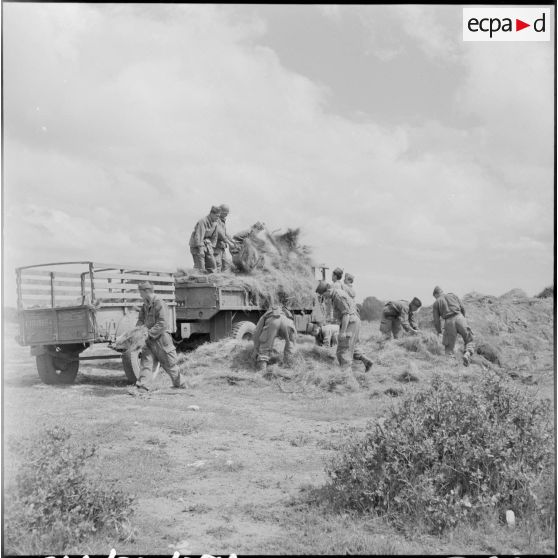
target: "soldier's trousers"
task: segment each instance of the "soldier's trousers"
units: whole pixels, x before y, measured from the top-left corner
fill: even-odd
[[[288,364],[291,361],[295,351],[296,333],[294,327],[288,325],[293,322],[284,316],[268,318],[260,334],[257,361],[262,361],[269,362],[271,355],[272,357],[274,342],[277,337],[281,338],[285,340],[284,354],[284,362]]]
[[[226,250],[215,250],[214,252],[215,270],[218,272],[227,271],[231,269],[232,261],[227,257]]]
[[[339,363],[342,368],[346,368],[351,366],[353,360],[361,360],[364,356],[359,347],[358,348],[360,325],[360,319],[357,318],[349,323],[346,331],[352,335],[349,338],[339,335],[337,349],[337,358]]]
[[[141,364],[140,375],[137,384],[145,387],[149,389],[152,378],[152,371],[158,361],[161,366],[170,377],[174,387],[180,386],[180,372],[178,367],[176,350],[169,332],[163,332],[159,338],[155,339],[149,339],[147,343],[141,352]]]
[[[199,270],[206,271],[211,273],[215,271],[216,267],[215,257],[212,250],[206,249],[201,253],[199,253],[199,250],[194,248],[190,248],[194,263],[194,268]]]
[[[453,354],[454,352],[457,336],[459,335],[463,338],[464,344],[464,352],[468,353],[472,355],[474,351],[473,336],[472,330],[469,326],[465,317],[460,313],[444,320],[444,328],[442,340],[446,354]]]
[[[392,334],[395,339],[399,338],[402,329],[401,320],[397,317],[390,316],[383,313],[380,325],[380,332],[384,334],[384,339],[391,339]]]

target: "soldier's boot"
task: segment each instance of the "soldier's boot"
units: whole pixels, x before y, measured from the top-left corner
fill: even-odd
[[[258,360],[256,363],[256,370],[258,371],[265,372],[267,369],[267,361],[262,360]]]
[[[470,363],[472,355],[470,351],[468,350],[466,350],[463,355],[463,365],[467,367]]]
[[[370,359],[365,356],[362,356],[360,360],[364,363],[365,368],[365,372],[369,372],[369,371],[372,367],[373,363]]]

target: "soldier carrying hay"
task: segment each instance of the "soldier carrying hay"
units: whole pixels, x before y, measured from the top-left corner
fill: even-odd
[[[464,344],[463,365],[468,366],[474,352],[473,339],[473,333],[465,317],[465,310],[461,301],[455,294],[451,293],[445,294],[439,286],[434,287],[433,295],[436,300],[433,305],[433,312],[434,324],[438,335],[442,334],[441,318],[444,320],[444,324],[442,341],[445,350],[445,354],[453,358],[458,333],[463,338]]]
[[[296,330],[291,312],[281,305],[272,305],[259,320],[253,335],[253,339],[254,347],[252,353],[252,357],[256,359],[256,369],[264,373],[272,355],[274,342],[276,338],[284,339],[285,343],[284,352],[284,363],[290,364],[295,351],[296,335]]]
[[[195,269],[204,272],[213,273],[216,268],[214,253],[214,249],[216,238],[216,233],[217,221],[220,214],[220,210],[217,206],[212,206],[209,215],[197,222],[191,235],[189,245],[194,262]]]
[[[137,286],[144,303],[140,311],[136,326],[145,326],[148,331],[145,345],[142,349],[140,375],[136,385],[138,392],[149,391],[153,366],[158,361],[170,377],[175,388],[184,388],[177,362],[177,353],[170,332],[170,328],[168,320],[168,309],[165,302],[155,294],[153,285],[146,280]]]
[[[337,358],[339,363],[342,368],[349,368],[353,360],[361,360],[365,366],[365,371],[368,372],[371,368],[373,363],[368,357],[361,352],[358,346],[360,326],[360,319],[357,312],[356,304],[352,298],[341,288],[333,288],[330,284],[325,281],[320,281],[316,289],[317,294],[332,298],[331,299],[334,315],[340,326],[337,350]]]
[[[380,330],[384,335],[385,340],[391,339],[392,334],[395,339],[399,338],[402,328],[406,333],[415,334],[419,331],[415,316],[422,304],[422,302],[415,296],[410,303],[405,300],[391,301],[387,302],[384,306],[380,326]]]

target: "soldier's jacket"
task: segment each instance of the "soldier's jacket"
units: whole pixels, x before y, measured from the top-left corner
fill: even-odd
[[[460,313],[465,317],[465,310],[459,297],[452,293],[444,293],[437,298],[433,305],[433,315],[435,328],[438,333],[442,333],[441,323],[441,319],[447,319]]]
[[[221,217],[215,222],[215,230],[212,239],[212,243],[218,250],[222,250],[226,249],[228,245],[234,243],[233,239],[227,234],[226,227],[226,220]]]
[[[340,323],[344,315],[347,314],[351,317],[350,319],[352,322],[352,317],[358,318],[357,306],[353,298],[340,286],[337,288],[333,288],[330,294],[333,311],[334,319]]]
[[[241,243],[249,237],[250,237],[253,231],[253,228],[249,228],[241,231],[237,233],[233,236],[233,240],[238,243]]]
[[[353,299],[356,297],[356,292],[355,290],[350,284],[346,283],[342,283],[341,288],[347,292]]]
[[[278,331],[278,335],[286,339],[289,335],[289,332],[296,333],[296,329],[294,325],[293,315],[288,309],[280,305],[276,305],[269,308],[259,320],[253,335],[254,348],[257,350],[261,342],[265,341],[261,337],[267,322],[281,317],[286,318],[281,325]]]
[[[397,318],[399,319],[404,330],[407,332],[413,329],[418,329],[418,325],[414,313],[410,311],[410,302],[403,300],[399,300],[397,301],[390,301],[385,304],[383,311],[383,315],[387,318]]]
[[[189,245],[192,248],[201,248],[205,246],[205,240],[210,239],[213,246],[215,245],[216,237],[215,233],[217,225],[217,221],[212,223],[208,215],[204,218],[199,220],[196,224],[190,238]]]
[[[138,320],[136,326],[145,325],[148,329],[149,338],[157,339],[165,332],[170,332],[171,330],[168,318],[168,309],[166,303],[155,294],[151,302],[145,301],[139,313]]]

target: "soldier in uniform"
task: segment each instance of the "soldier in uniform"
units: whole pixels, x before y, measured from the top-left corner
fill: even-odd
[[[418,326],[415,314],[422,305],[421,301],[415,296],[410,303],[404,300],[394,301],[390,301],[386,303],[383,309],[380,326],[380,330],[384,335],[385,340],[391,339],[392,334],[395,339],[399,338],[402,328],[406,333],[415,334],[418,332]]]
[[[253,337],[253,341],[254,345],[252,353],[252,357],[256,359],[256,368],[260,371],[265,371],[268,363],[272,354],[275,339],[278,338],[285,340],[284,355],[284,363],[290,364],[295,351],[296,335],[296,330],[291,312],[281,305],[272,305],[258,321]]]
[[[344,270],[338,267],[333,270],[332,275],[332,282],[331,286],[335,289],[336,288],[342,288],[342,284],[341,279],[342,281]]]
[[[436,299],[433,305],[433,315],[435,328],[438,334],[442,334],[441,318],[444,320],[444,324],[442,342],[445,349],[445,354],[453,358],[455,346],[458,334],[463,338],[464,344],[463,364],[467,367],[474,352],[473,333],[465,317],[465,310],[459,297],[452,293],[445,294],[439,286],[436,286],[432,294]]]
[[[339,324],[330,323],[320,324],[322,325],[315,324],[313,328],[312,333],[318,346],[322,346],[328,349],[328,354],[332,359],[336,358],[334,348],[338,345],[339,331]]]
[[[217,220],[219,219],[220,211],[218,207],[213,206],[208,216],[198,221],[191,235],[189,243],[190,249],[194,262],[194,268],[204,272],[213,273],[216,268],[214,254],[214,247],[216,239],[216,232]]]
[[[342,287],[354,300],[356,296],[356,292],[353,285],[354,280],[354,276],[353,275],[349,273],[345,273],[344,279],[343,282]]]
[[[226,219],[230,211],[227,205],[224,204],[218,207],[220,211],[219,218],[216,223],[216,227],[215,232],[216,236],[215,241],[214,256],[216,267],[216,272],[227,271],[231,269],[232,261],[227,256],[226,251],[228,247],[234,248],[236,242],[227,234],[226,227]]]
[[[355,301],[341,288],[336,288],[324,281],[320,281],[316,289],[317,294],[331,298],[332,308],[333,306],[334,317],[339,324],[339,336],[337,348],[337,358],[339,363],[342,368],[349,368],[353,360],[359,360],[363,362],[365,366],[365,371],[368,372],[372,366],[372,361],[365,355],[361,351],[358,346],[360,326],[360,319],[358,315]]]
[[[170,332],[171,328],[168,319],[168,308],[166,304],[154,291],[153,285],[146,280],[138,285],[139,292],[144,302],[139,314],[136,326],[145,325],[148,330],[148,337],[146,343],[141,352],[141,366],[140,375],[136,385],[137,391],[149,391],[152,377],[153,366],[158,362],[171,378],[174,388],[184,388],[177,362],[177,353]]]

